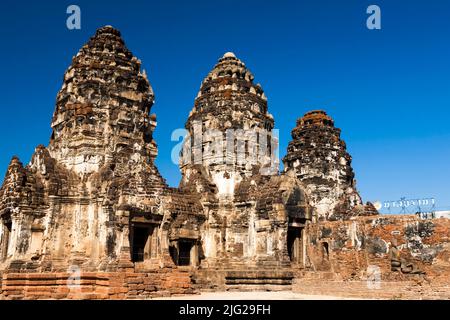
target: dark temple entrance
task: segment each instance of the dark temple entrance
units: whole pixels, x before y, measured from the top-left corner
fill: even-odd
[[[184,241],[180,241],[179,244],[179,248],[178,265],[182,266],[186,266],[190,265],[191,261],[191,256],[192,242]]]
[[[170,246],[169,249],[170,254],[175,265],[182,266],[194,266],[198,264],[198,255],[196,243],[194,240],[186,239],[180,239],[177,241],[173,241]]]
[[[151,257],[152,243],[152,237],[154,230],[153,226],[139,225],[135,225],[132,229],[131,239],[132,247],[132,262],[141,262]]]
[[[302,238],[303,228],[297,227],[289,227],[288,229],[287,240],[287,244],[288,254],[291,262],[295,264],[302,264],[303,262],[303,240]]]
[[[1,255],[0,260],[5,260],[7,257],[8,253],[8,249],[11,235],[12,227],[12,223],[10,217],[6,217],[3,221],[3,234],[1,239],[0,240],[2,256]]]

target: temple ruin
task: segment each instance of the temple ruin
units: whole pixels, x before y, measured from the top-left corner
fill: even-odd
[[[52,132],[48,146],[37,146],[29,164],[25,165],[16,157],[12,158],[0,191],[0,296],[7,299],[38,298],[128,299],[192,293],[201,290],[304,290],[323,278],[339,281],[367,279],[371,265],[379,269],[383,281],[410,281],[409,277],[441,277],[449,274],[450,256],[449,221],[445,219],[424,221],[414,216],[382,217],[371,203],[364,203],[358,193],[350,156],[332,118],[322,110],[308,112],[296,122],[281,173],[274,151],[278,146],[278,138],[273,133],[274,123],[264,91],[245,64],[231,52],[224,54],[203,81],[185,126],[188,134],[180,155],[181,182],[178,188],[169,187],[154,164],[158,149],[152,135],[156,127],[156,116],[150,112],[154,101],[154,93],[140,62],[127,48],[118,30],[105,25],[80,50],[66,71],[51,123]]]

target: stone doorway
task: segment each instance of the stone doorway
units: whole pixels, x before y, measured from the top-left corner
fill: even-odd
[[[287,242],[288,254],[292,264],[303,266],[303,228],[297,227],[288,227]]]
[[[194,266],[198,265],[198,255],[196,242],[194,240],[186,239],[181,239],[177,241],[173,241],[169,248],[170,254],[174,263],[178,266]]]
[[[152,242],[154,231],[154,227],[151,225],[147,225],[144,224],[140,225],[133,225],[131,232],[131,242],[132,244],[131,249],[132,262],[143,262],[143,261],[151,258],[152,252]]]
[[[180,241],[179,244],[179,248],[178,265],[181,266],[189,266],[191,263],[191,250],[193,246],[192,242],[188,241]]]
[[[6,259],[8,255],[8,249],[11,235],[12,227],[12,223],[10,219],[7,219],[3,220],[3,231],[1,241],[1,247],[0,247],[2,254],[0,257],[0,261],[1,259],[2,261]]]

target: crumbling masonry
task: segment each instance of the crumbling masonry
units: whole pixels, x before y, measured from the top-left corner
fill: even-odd
[[[310,111],[297,121],[284,161],[285,171],[279,174],[277,160],[272,154],[278,143],[272,132],[274,125],[264,92],[244,63],[231,53],[226,53],[204,80],[186,124],[188,135],[180,156],[182,178],[179,188],[169,188],[153,162],[158,154],[153,132],[156,126],[156,115],[150,115],[154,95],[146,74],[140,71],[140,62],[126,47],[118,30],[108,26],[99,29],[74,58],[64,77],[51,124],[53,130],[48,147],[38,145],[29,164],[25,166],[15,157],[11,160],[0,193],[0,250],[1,296],[5,298],[144,298],[165,295],[190,293],[199,290],[290,289],[315,274],[326,272],[343,279],[364,277],[369,264],[379,265],[385,275],[403,271],[390,269],[389,246],[394,236],[386,230],[400,229],[395,235],[398,247],[411,259],[415,257],[421,269],[433,273],[436,262],[447,273],[449,255],[448,222],[422,222],[412,217],[391,219],[381,218],[370,203],[364,204],[356,189],[350,156],[332,119],[324,111]]]

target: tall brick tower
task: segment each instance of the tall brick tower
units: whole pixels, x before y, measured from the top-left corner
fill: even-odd
[[[149,113],[154,101],[154,94],[146,75],[140,71],[141,62],[128,50],[118,30],[108,26],[96,30],[96,34],[84,45],[73,59],[72,64],[65,73],[63,85],[57,96],[56,106],[51,125],[53,130],[49,148],[50,154],[63,165],[82,175],[96,172],[109,161],[126,166],[126,160],[118,158],[131,156],[129,162],[139,163],[142,156],[148,163],[152,163],[157,153],[156,145],[152,137],[152,133],[156,125],[156,118]]]
[[[89,270],[114,269],[122,258],[125,262],[157,259],[163,250],[158,246],[161,233],[159,229],[163,216],[162,201],[167,187],[154,164],[157,151],[152,135],[156,122],[155,116],[148,115],[153,103],[153,92],[145,74],[140,71],[140,61],[126,48],[119,31],[109,26],[99,29],[74,58],[64,77],[64,81],[58,96],[51,126],[53,130],[48,148],[42,145],[37,147],[29,165],[24,167],[17,158],[13,158],[0,193],[0,216],[2,223],[1,263],[5,268],[20,269],[28,268],[52,270],[64,270],[70,263]]]
[[[237,184],[263,167],[271,164],[271,155],[272,141],[269,136],[274,126],[274,121],[272,115],[268,113],[267,99],[260,85],[253,82],[254,78],[253,74],[246,68],[245,64],[229,51],[221,58],[204,80],[186,124],[186,128],[190,135],[183,153],[181,168],[183,175],[182,185],[189,185],[191,172],[200,166],[204,171],[205,178],[217,187],[219,196],[224,197],[232,197]],[[263,139],[267,139],[267,143],[262,143]]]
[[[347,151],[345,142],[340,139],[341,130],[335,127],[333,119],[322,110],[307,112],[302,118],[298,119],[296,127],[292,131],[292,140],[289,144],[287,154],[283,159],[286,171],[293,171],[298,179],[305,187],[310,203],[315,208],[318,219],[333,219],[350,213],[354,208],[362,205],[361,198],[356,189],[355,175],[351,165],[352,158]]]
[[[202,244],[201,270],[206,270],[199,281],[217,282],[217,277],[233,277],[233,284],[245,283],[250,278],[258,284],[269,285],[276,283],[290,283],[289,272],[284,272],[291,263],[303,263],[301,239],[301,229],[309,218],[310,211],[303,191],[293,176],[278,176],[278,163],[274,157],[274,149],[279,141],[273,136],[274,120],[268,110],[266,97],[260,85],[255,83],[253,75],[242,61],[230,52],[224,54],[204,80],[186,124],[189,135],[183,150],[180,164],[182,175],[181,190],[198,194],[209,194],[200,199],[207,219],[200,229]],[[283,272],[272,272],[278,268]]]

